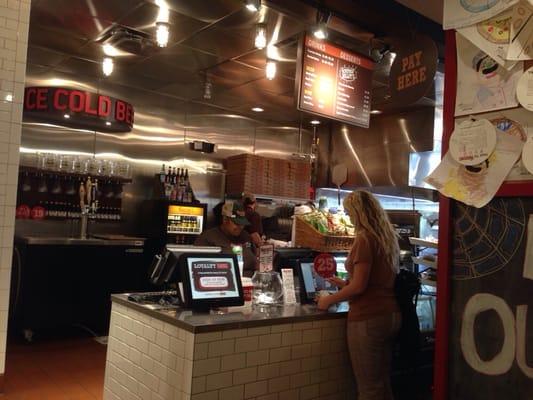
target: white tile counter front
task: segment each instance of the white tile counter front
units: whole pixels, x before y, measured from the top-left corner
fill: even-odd
[[[145,310],[139,305],[128,301],[126,296],[118,295],[113,298],[104,387],[104,400],[232,400],[249,399],[260,400],[355,399],[355,391],[345,338],[346,313],[301,312],[301,306],[283,307],[273,314],[250,310],[222,315],[193,316],[190,311],[161,311]]]

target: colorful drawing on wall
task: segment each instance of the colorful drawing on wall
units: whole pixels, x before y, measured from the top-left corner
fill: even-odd
[[[501,66],[492,58],[480,50],[472,43],[457,33],[457,59],[458,77],[456,101],[455,115],[460,116],[515,107],[519,105],[515,95],[516,85],[523,71],[523,65],[521,61],[508,71]]]
[[[465,38],[477,46],[481,50],[488,55],[502,66],[508,69],[512,68],[516,63],[516,61],[508,61],[506,58],[509,45],[511,20],[512,10],[508,10],[503,13],[495,17],[467,27],[456,30]]]
[[[497,4],[498,4],[499,0],[460,0],[461,6],[467,11],[473,13],[477,13],[489,10]]]
[[[443,25],[444,29],[455,29],[472,25],[489,19],[501,13],[516,4],[519,0],[444,0],[444,12]]]
[[[443,195],[479,208],[485,206],[495,195],[511,169],[520,156],[524,144],[520,139],[497,130],[497,141],[495,150],[486,161],[474,166],[467,166],[460,164],[454,160],[448,151],[439,165],[424,181],[436,188]]]
[[[454,221],[453,254],[454,260],[452,274],[453,279],[475,279],[493,273],[506,266],[519,247],[525,231],[526,219],[522,202],[518,199],[510,199],[505,200],[495,199],[483,208],[468,207],[462,204],[457,204],[458,213]]]
[[[451,300],[450,350],[449,369],[450,374],[449,399],[455,400],[474,399],[499,400],[503,399],[530,400],[533,392],[533,315],[531,311],[533,284],[533,265],[531,261],[533,245],[533,198],[519,197],[494,199],[481,210],[452,201],[452,263]]]
[[[513,8],[511,29],[510,30],[510,42],[507,53],[506,59],[511,60],[529,60],[533,59],[533,1],[529,0],[523,0]]]
[[[492,122],[497,129],[519,139],[525,144],[528,138],[533,138],[533,121],[531,118],[531,113],[523,108],[516,108],[493,112],[477,116],[480,118],[485,118]],[[521,156],[517,161],[505,179],[507,181],[516,181],[533,180],[533,175],[524,167]],[[459,123],[468,117],[463,117],[456,120]]]

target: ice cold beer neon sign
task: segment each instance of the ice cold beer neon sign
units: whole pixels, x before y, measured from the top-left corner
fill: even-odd
[[[104,95],[72,89],[53,87],[29,87],[25,89],[24,104],[24,114],[26,118],[55,123],[76,128],[87,129],[108,132],[130,132],[134,122],[134,110],[131,104],[119,99]]]

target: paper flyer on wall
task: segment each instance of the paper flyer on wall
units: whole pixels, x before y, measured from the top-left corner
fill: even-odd
[[[497,140],[496,149],[489,158],[478,166],[468,167],[462,165],[453,160],[449,152],[445,155],[440,164],[424,181],[436,188],[441,194],[475,207],[480,208],[486,205],[495,195],[511,169],[520,156],[524,143],[516,137],[497,131]]]
[[[481,50],[507,69],[513,68],[517,61],[509,61],[506,59],[508,51],[510,37],[512,8],[500,14],[495,17],[464,28],[461,28],[457,30],[462,36],[477,46]]]
[[[524,143],[526,142],[528,137],[533,137],[533,119],[530,112],[522,108],[513,109],[493,112],[476,116],[480,118],[488,119],[499,130],[519,139]],[[529,173],[523,164],[520,157],[511,170],[505,180],[508,181],[514,181],[533,180],[533,175]],[[459,124],[468,117],[456,118],[456,124]]]
[[[518,0],[444,0],[444,6],[443,29],[455,29],[472,25],[479,22],[489,19],[503,12],[514,5],[518,3]]]
[[[523,0],[513,8],[512,20],[510,34],[510,41],[506,58],[509,60],[529,60],[533,59],[533,0]]]
[[[457,60],[457,89],[455,115],[457,116],[473,114],[519,106],[515,95],[516,85],[523,71],[523,63],[519,62],[509,70],[505,69],[471,42],[459,34],[456,34]]]

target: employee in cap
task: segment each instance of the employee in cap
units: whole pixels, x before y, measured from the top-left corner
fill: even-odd
[[[258,249],[262,244],[263,229],[261,217],[256,210],[256,199],[254,195],[250,193],[243,193],[243,204],[245,208],[245,214],[250,224],[245,227],[245,230],[250,234],[252,241]]]
[[[233,254],[239,250],[235,250],[241,247],[244,266],[243,276],[251,277],[256,268],[256,257],[254,252],[250,235],[244,228],[250,224],[246,218],[244,206],[240,203],[227,201],[222,207],[222,221],[220,225],[214,228],[204,231],[196,240],[194,245],[199,246],[215,246],[222,247],[222,253]]]

